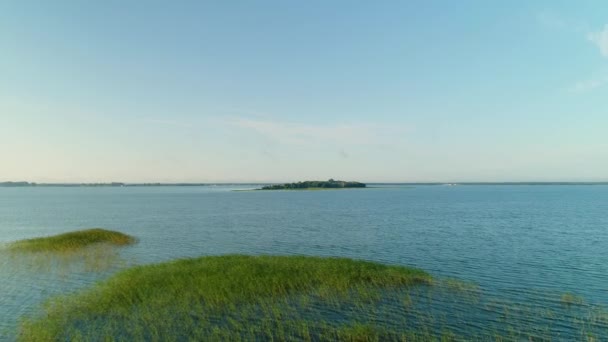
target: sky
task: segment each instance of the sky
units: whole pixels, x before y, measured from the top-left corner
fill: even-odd
[[[332,178],[373,182],[558,181],[608,181],[608,1],[590,1],[428,1],[284,1],[65,1],[0,0],[0,181],[71,182],[277,182]]]

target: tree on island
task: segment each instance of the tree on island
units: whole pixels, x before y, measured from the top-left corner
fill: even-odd
[[[288,183],[277,185],[271,185],[262,187],[261,190],[280,190],[299,189],[322,188],[332,189],[345,188],[362,188],[366,187],[366,184],[358,182],[350,182],[331,179],[327,181],[306,181],[294,183]]]

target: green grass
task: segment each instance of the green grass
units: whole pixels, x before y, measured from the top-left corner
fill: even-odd
[[[226,340],[275,339],[330,340],[335,336],[343,340],[372,341],[379,340],[383,336],[406,337],[371,327],[364,323],[335,325],[306,316],[305,312],[315,309],[314,303],[332,306],[343,302],[364,303],[377,297],[371,293],[380,289],[393,289],[432,283],[431,276],[422,270],[341,258],[328,258],[297,256],[256,256],[228,255],[187,259],[152,265],[140,266],[125,270],[84,292],[51,300],[38,315],[22,321],[19,338],[24,341],[87,340],[91,338],[117,340]]]
[[[118,246],[134,244],[136,240],[134,237],[118,232],[97,228],[71,232],[54,236],[21,240],[8,244],[8,250],[16,252],[47,252],[68,253],[84,249],[93,245],[102,244],[108,244]]]
[[[450,278],[433,278],[422,270],[347,259],[295,256],[259,256],[225,255],[181,260],[126,269],[82,292],[54,298],[37,312],[22,319],[18,339],[23,341],[289,341],[496,341],[605,340],[608,327],[608,314],[605,308],[587,303],[565,307],[564,302],[583,302],[575,296],[559,300],[561,292],[538,293],[549,300],[546,304],[512,302],[484,294],[477,284]]]
[[[584,304],[584,300],[582,297],[569,292],[568,292],[561,294],[560,302],[564,305],[570,306],[571,305],[580,305]]]

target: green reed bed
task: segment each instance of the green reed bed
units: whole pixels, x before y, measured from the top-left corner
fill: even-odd
[[[122,246],[134,244],[137,240],[133,237],[119,232],[97,228],[89,229],[71,232],[53,236],[29,239],[17,241],[9,244],[8,249],[15,252],[48,252],[67,253],[76,251],[98,244],[108,244],[116,246]]]
[[[348,259],[295,256],[255,256],[229,255],[180,260],[161,264],[134,267],[120,273],[84,292],[51,300],[38,315],[22,321],[19,338],[24,341],[80,340],[158,340],[221,339],[230,340],[275,339],[331,340],[341,336],[346,339],[377,340],[389,336],[393,339],[401,339],[407,336],[361,322],[340,322],[339,313],[333,322],[302,315],[316,303],[337,307],[345,302],[364,303],[378,297],[372,293],[379,289],[402,288],[432,282],[431,276],[422,270]]]
[[[7,244],[0,249],[0,257],[4,262],[6,267],[37,272],[49,272],[61,274],[66,276],[75,272],[100,272],[119,266],[126,266],[126,261],[119,256],[118,247],[122,247],[136,243],[137,239],[131,236],[118,232],[97,228],[66,233],[53,236],[21,240]]]
[[[187,259],[127,269],[83,292],[52,299],[37,313],[22,320],[18,337],[23,341],[54,341],[59,340],[82,341],[291,341],[516,341],[527,340],[542,341],[563,340],[600,341],[608,338],[608,311],[603,307],[585,301],[578,305],[564,305],[559,292],[529,291],[531,301],[514,302],[486,293],[477,284],[452,278],[433,278],[422,270],[347,259],[295,256],[256,256],[228,255]]]

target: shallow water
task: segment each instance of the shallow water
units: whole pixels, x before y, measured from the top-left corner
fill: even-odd
[[[138,263],[159,262],[181,257],[235,253],[258,254],[297,254],[350,257],[420,267],[438,276],[454,277],[477,283],[485,296],[498,303],[505,302],[521,307],[559,307],[561,294],[570,292],[583,297],[586,303],[608,307],[608,185],[585,186],[470,186],[398,186],[332,191],[292,191],[246,192],[235,191],[249,186],[81,188],[0,188],[0,243],[91,227],[100,227],[122,231],[140,238],[139,244],[122,250],[122,258]],[[36,309],[47,297],[85,287],[111,273],[77,272],[59,275],[16,266],[4,257],[0,262],[0,340],[13,338],[19,317]],[[462,329],[463,321],[446,317],[447,324]],[[476,322],[465,322],[467,326],[474,328]]]

